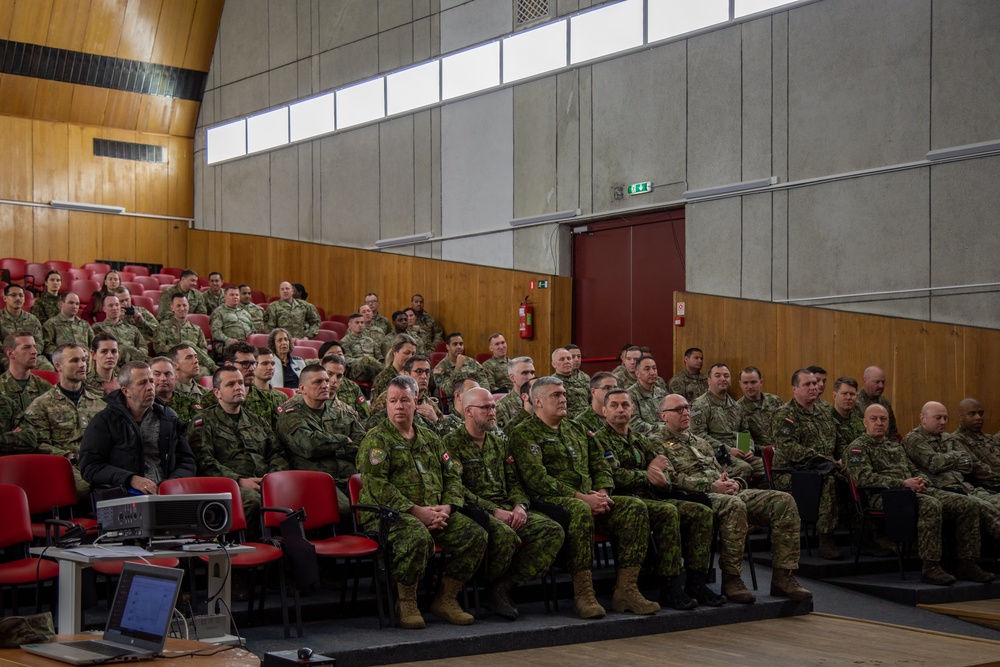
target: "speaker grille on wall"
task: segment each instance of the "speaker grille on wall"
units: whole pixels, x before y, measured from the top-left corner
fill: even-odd
[[[164,162],[164,151],[163,146],[118,141],[94,138],[93,143],[93,152],[95,156],[158,163]]]
[[[549,17],[549,4],[548,0],[516,0],[516,25],[520,25],[534,22]]]

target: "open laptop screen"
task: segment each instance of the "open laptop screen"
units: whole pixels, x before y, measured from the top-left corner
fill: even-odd
[[[116,642],[133,644],[127,638],[141,642],[148,642],[162,646],[177,597],[183,572],[172,568],[157,568],[126,563],[122,573],[105,633],[105,639]]]

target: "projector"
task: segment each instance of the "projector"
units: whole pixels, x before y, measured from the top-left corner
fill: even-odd
[[[146,539],[192,535],[203,536],[214,536],[228,533],[232,524],[232,496],[227,493],[213,494],[141,495],[96,502],[96,516],[102,534],[113,539]]]

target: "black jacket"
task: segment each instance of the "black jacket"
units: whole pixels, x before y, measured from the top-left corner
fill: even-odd
[[[104,397],[108,405],[92,419],[85,431],[80,447],[79,466],[83,478],[93,486],[128,488],[132,477],[136,475],[142,476],[145,467],[143,446],[139,425],[131,415],[125,399],[119,389]],[[159,438],[160,458],[164,479],[195,476],[197,467],[195,458],[185,436],[182,424],[176,412],[155,401],[151,409],[160,422]]]

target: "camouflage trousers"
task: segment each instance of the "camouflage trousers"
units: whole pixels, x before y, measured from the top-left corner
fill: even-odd
[[[658,551],[657,574],[661,576],[673,576],[680,573],[682,552],[687,569],[702,572],[708,571],[710,562],[713,519],[713,511],[708,507],[699,503],[673,499],[665,500],[644,499],[654,542]]]
[[[619,568],[641,567],[647,552],[649,537],[649,517],[643,500],[625,496],[612,496],[614,504],[610,512],[595,516],[586,502],[573,498],[561,499],[552,501],[565,508],[568,514],[565,544],[567,559],[566,569],[571,573],[592,569],[594,557],[594,533],[616,538],[616,563]]]
[[[969,495],[969,497],[981,502],[976,502],[980,515],[980,522],[982,529],[996,539],[1000,539],[1000,494],[996,494],[977,486]]]
[[[349,375],[350,379],[356,382],[373,382],[375,378],[385,367],[372,357],[365,356],[353,362],[350,366]],[[376,398],[373,394],[372,399]]]
[[[416,583],[423,577],[428,561],[434,556],[436,544],[441,546],[445,554],[451,556],[444,568],[444,574],[462,582],[470,580],[478,567],[486,551],[488,534],[474,520],[456,511],[448,519],[446,528],[431,532],[415,517],[408,513],[400,513],[398,520],[390,528],[388,538],[392,553],[390,570],[397,583],[408,585]],[[366,522],[366,529],[378,531],[377,520],[370,523]]]
[[[917,502],[917,546],[918,556],[924,560],[940,561],[942,554],[942,525],[944,518],[953,521],[955,528],[955,544],[957,558],[974,559],[979,557],[981,544],[979,504],[975,498],[937,489],[929,489],[926,493],[916,494]],[[872,506],[878,510],[882,507],[881,495],[876,494],[871,501]]]
[[[740,575],[749,521],[760,526],[770,526],[772,530],[771,537],[773,567],[777,569],[797,569],[800,551],[800,522],[797,506],[791,495],[780,491],[748,489],[736,495],[710,494],[720,538],[719,553],[719,564],[724,573]]]
[[[89,516],[93,510],[92,500],[91,502],[90,484],[83,479],[78,467],[74,464],[72,468],[77,498],[77,504],[81,511],[80,516]]]
[[[517,586],[542,576],[548,571],[562,546],[565,535],[563,529],[557,522],[541,513],[529,510],[526,523],[516,532],[509,525],[490,515],[489,519],[488,536],[489,544],[485,562],[484,572],[488,580],[494,581],[505,575]]]

